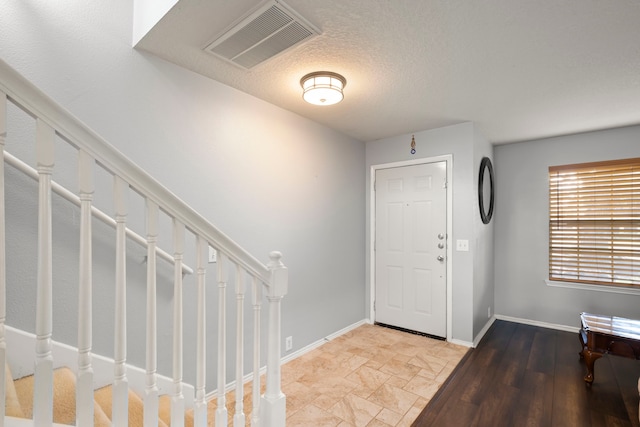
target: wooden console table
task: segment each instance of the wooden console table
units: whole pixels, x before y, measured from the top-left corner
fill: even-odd
[[[582,348],[580,358],[585,360],[588,372],[584,379],[589,386],[594,380],[594,362],[605,354],[617,355],[631,358],[640,359],[640,320],[627,319],[613,316],[608,316],[585,313],[580,313],[582,327],[579,333],[579,337]]]

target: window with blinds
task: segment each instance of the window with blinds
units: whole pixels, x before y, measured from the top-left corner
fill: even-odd
[[[549,279],[553,280],[640,287],[640,158],[621,160],[549,167]]]

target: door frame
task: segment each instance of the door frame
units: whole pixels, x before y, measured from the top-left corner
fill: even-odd
[[[453,154],[436,156],[404,161],[373,165],[371,165],[370,170],[369,225],[369,257],[370,261],[369,284],[369,291],[370,299],[369,304],[370,310],[369,323],[375,323],[375,310],[374,305],[376,289],[375,275],[376,265],[376,260],[374,248],[376,229],[375,213],[376,209],[375,180],[377,170],[390,168],[412,166],[416,165],[440,162],[444,161],[446,164],[446,173],[447,181],[446,196],[447,200],[446,205],[447,256],[446,277],[446,339],[450,342],[452,335],[452,291],[453,247],[452,243],[453,233],[453,202],[452,198],[453,192]]]

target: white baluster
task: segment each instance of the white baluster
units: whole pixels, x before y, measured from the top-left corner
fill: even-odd
[[[81,203],[80,210],[79,289],[78,314],[78,369],[76,389],[76,425],[89,427],[93,426],[93,375],[91,351],[92,347],[92,232],[91,223],[92,217],[91,208],[94,189],[93,180],[93,169],[94,159],[82,149],[78,154],[78,171],[79,195]]]
[[[0,366],[4,368],[6,361],[5,322],[6,318],[6,281],[5,226],[5,202],[4,169],[4,149],[6,137],[6,113],[7,99],[4,93],[0,90]],[[0,377],[0,402],[5,402],[6,391],[5,388],[5,371],[3,368]],[[4,427],[5,408],[5,404],[0,404],[0,427]]]
[[[252,399],[253,405],[251,423],[252,427],[259,427],[260,423],[260,398],[261,388],[260,365],[261,324],[261,319],[262,285],[258,278],[254,276],[252,278],[252,293],[253,315],[254,322],[253,357],[253,390]]]
[[[156,300],[156,249],[157,241],[159,208],[157,204],[149,199],[147,199],[147,240],[148,244],[147,253],[147,288],[146,343],[146,383],[144,401],[144,427],[158,427],[158,393],[156,373],[157,365],[157,333]]]
[[[261,421],[269,426],[284,426],[286,421],[286,398],[281,389],[280,351],[281,343],[281,300],[287,292],[288,282],[288,270],[281,261],[281,252],[271,252],[269,267],[271,271],[271,279],[268,289],[267,297],[269,305],[268,344],[266,390],[261,403]]]
[[[194,417],[194,425],[200,427],[207,427],[207,404],[205,398],[206,372],[206,298],[205,289],[206,267],[206,256],[208,249],[208,243],[199,235],[196,242],[197,272],[197,322],[196,377],[196,381]]]
[[[244,293],[243,270],[238,264],[236,267],[236,396],[235,394],[236,402],[234,418],[233,422],[234,426],[245,426],[244,402],[243,375],[243,366],[244,360],[243,353],[244,327],[243,323],[244,315]]]
[[[225,392],[226,380],[226,288],[227,282],[226,257],[220,252],[218,252],[217,267],[218,295],[218,340],[217,387],[217,404],[215,420],[216,427],[224,427],[228,424]]]
[[[127,196],[128,192],[128,185],[122,178],[114,176],[114,200],[116,227],[116,251],[115,316],[114,347],[114,357],[115,361],[113,389],[112,420],[114,426],[126,426],[128,421],[128,379],[126,373],[127,341],[126,326],[126,227],[126,220],[128,212]]]
[[[34,396],[34,408],[33,412],[34,424],[38,426],[51,426],[53,415],[53,365],[51,336],[52,332],[52,217],[51,194],[51,176],[54,165],[54,142],[55,134],[54,129],[39,118],[36,124],[36,140],[37,146],[36,153],[39,178],[38,248],[37,289],[36,326],[36,350]]]
[[[184,247],[185,226],[181,222],[174,218],[173,223],[174,267],[174,295],[173,318],[173,391],[171,403],[171,426],[176,427],[184,427],[184,398],[182,388],[183,362],[183,302],[182,297],[183,279],[182,270]]]

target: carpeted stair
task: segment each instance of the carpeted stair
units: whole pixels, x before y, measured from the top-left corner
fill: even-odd
[[[22,410],[20,402],[18,397],[13,379],[8,364],[5,364],[5,415],[20,418],[25,418],[24,412]]]
[[[53,421],[56,423],[72,425],[75,424],[76,412],[75,402],[76,398],[75,386],[76,382],[75,374],[69,368],[60,368],[53,371]],[[24,418],[30,419],[33,418],[33,398],[34,376],[30,375],[13,381],[16,393]],[[111,426],[111,421],[102,410],[98,404],[94,402],[94,426],[107,427]]]
[[[69,368],[63,367],[53,371],[53,421],[58,424],[75,425],[76,413],[76,376]],[[13,381],[12,376],[8,365],[5,365],[5,385],[6,395],[5,404],[7,416],[29,419],[33,419],[33,396],[34,376],[30,375]],[[94,426],[101,427],[111,427],[112,397],[112,387],[110,385],[99,389],[94,392]],[[143,401],[136,393],[129,390],[129,426],[134,427],[143,426]],[[169,427],[170,421],[171,396],[164,395],[159,397],[159,420],[158,427]],[[185,416],[185,427],[193,427],[193,413],[189,410]]]

